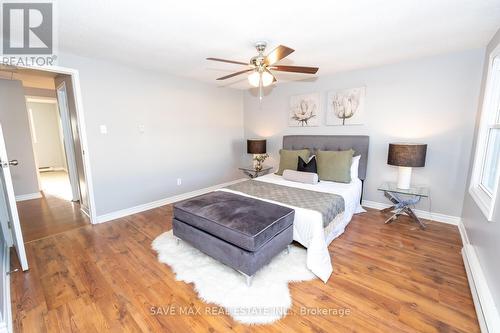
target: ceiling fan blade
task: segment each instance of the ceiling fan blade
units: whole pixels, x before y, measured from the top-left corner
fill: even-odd
[[[277,65],[269,67],[272,70],[288,72],[292,72],[308,74],[316,74],[319,69],[318,67],[295,66],[278,65]]]
[[[294,49],[281,45],[279,45],[265,57],[264,62],[267,65],[271,65],[275,63],[284,58],[290,54],[294,52]]]
[[[218,80],[224,80],[235,76],[249,72],[254,71],[254,69],[247,69],[245,70],[244,70],[227,75],[219,78],[216,79]]]
[[[223,62],[237,64],[245,65],[249,65],[249,63],[242,62],[230,60],[225,59],[215,58],[210,57],[205,59],[208,60]]]

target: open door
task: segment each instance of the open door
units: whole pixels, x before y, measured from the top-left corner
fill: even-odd
[[[15,166],[19,163],[15,160],[9,161],[7,154],[1,123],[0,123],[0,191],[4,194],[0,196],[0,200],[5,201],[0,204],[0,207],[5,208],[7,210],[6,214],[0,214],[1,222],[3,227],[7,224],[7,228],[12,235],[13,245],[15,246],[21,267],[23,271],[28,270],[28,264],[24,244],[17,208],[10,170],[10,166]],[[9,220],[2,220],[6,218]]]
[[[71,129],[71,122],[69,112],[66,87],[64,82],[59,86],[57,88],[57,97],[59,110],[63,133],[63,139],[64,147],[68,169],[69,180],[70,180],[72,191],[72,201],[81,201],[78,180],[78,174],[75,156],[75,151],[73,143],[73,135]]]

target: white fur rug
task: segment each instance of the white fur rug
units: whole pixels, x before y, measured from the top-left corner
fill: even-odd
[[[193,283],[200,299],[210,303],[214,303],[225,308],[225,312],[241,323],[250,324],[265,324],[274,322],[285,316],[292,303],[288,283],[315,279],[315,277],[306,266],[306,250],[292,244],[289,255],[284,252],[275,257],[272,262],[257,272],[253,278],[252,285],[248,287],[244,276],[238,272],[203,253],[183,241],[177,242],[171,230],[157,237],[152,244],[153,249],[157,251],[159,261],[169,265],[175,273],[177,279],[189,283]]]

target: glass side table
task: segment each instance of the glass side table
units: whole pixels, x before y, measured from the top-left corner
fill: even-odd
[[[378,190],[383,191],[386,198],[392,202],[392,206],[380,211],[383,213],[394,211],[393,215],[386,220],[385,223],[389,223],[397,219],[401,214],[406,213],[415,222],[419,224],[421,229],[425,229],[426,227],[424,223],[418,218],[412,209],[412,206],[416,205],[421,199],[429,197],[429,189],[426,187],[412,187],[408,189],[403,189],[397,188],[396,183],[384,182],[378,188]],[[400,197],[401,195],[409,196],[407,198]]]
[[[246,167],[240,167],[239,170],[243,171],[243,173],[247,176],[252,179],[254,178],[268,174],[272,168],[271,166],[263,166],[261,170],[257,171],[253,166],[248,166]]]

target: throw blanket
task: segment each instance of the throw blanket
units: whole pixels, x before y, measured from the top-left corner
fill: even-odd
[[[345,206],[344,199],[339,195],[313,191],[258,181],[250,180],[224,187],[227,189],[246,194],[250,196],[282,203],[288,205],[317,211],[322,214],[324,228],[339,214],[344,212]]]

